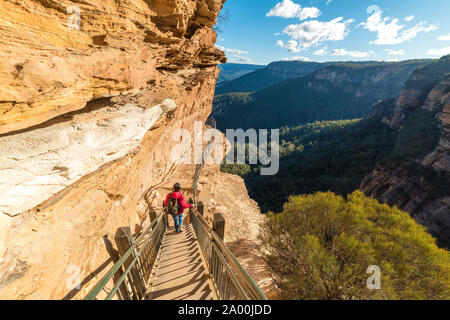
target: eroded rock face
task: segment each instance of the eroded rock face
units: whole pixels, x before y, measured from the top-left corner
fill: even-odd
[[[437,238],[441,246],[449,247],[450,243],[450,196],[445,188],[449,185],[450,181],[448,173],[442,175],[440,180],[436,181],[430,167],[425,166],[421,167],[413,163],[393,163],[389,165],[378,166],[361,184],[361,189],[368,195],[372,196],[382,202],[391,206],[395,206],[409,213],[419,223],[425,226],[432,235]]]
[[[446,99],[448,99],[448,92],[445,92],[449,79],[447,74],[450,69],[450,54],[427,65],[417,68],[412,74],[402,89],[396,102],[396,106],[392,113],[383,119],[383,122],[387,124],[393,129],[397,129],[401,128],[408,112],[417,108],[422,107],[429,110],[436,108],[438,104],[442,107]]]
[[[172,141],[172,131],[182,128],[192,132],[194,121],[205,121],[210,114],[218,63],[225,61],[224,54],[214,47],[216,35],[212,28],[224,0],[94,0],[90,2],[41,0],[0,1],[0,149],[0,298],[21,299],[81,298],[112,263],[108,248],[118,227],[131,226],[134,232],[145,218],[142,208],[146,205],[145,196],[177,170],[179,162],[173,160],[169,150],[180,141]],[[75,289],[81,282],[81,290]]]
[[[414,109],[420,107],[427,110],[438,110],[450,102],[450,94],[449,90],[450,80],[450,75],[447,75],[440,81],[433,88],[426,96],[425,102],[423,102],[423,90],[407,88],[404,88],[401,93],[396,102],[395,108],[392,114],[384,119],[383,121],[394,129],[399,129],[402,125],[408,111],[408,109]],[[415,82],[419,80],[414,78]]]
[[[425,102],[419,107],[429,110],[443,110],[439,117],[442,130],[439,142],[434,151],[421,159],[405,159],[401,161],[389,161],[378,165],[374,171],[364,179],[360,187],[363,192],[391,206],[395,205],[401,209],[408,212],[420,223],[426,227],[431,234],[437,238],[440,245],[449,248],[450,244],[450,121],[450,103],[449,98],[450,84],[448,74],[438,84],[434,86],[425,98],[420,98]],[[400,127],[409,109],[419,101],[405,98],[408,94],[403,93],[397,101],[397,107],[387,121],[395,128]]]
[[[447,74],[431,91],[428,95],[426,100],[423,106],[424,109],[430,110],[434,110],[439,109],[446,105],[450,104],[450,74]],[[444,120],[443,122],[444,126],[446,124]]]
[[[43,199],[47,199],[104,165],[137,151],[145,134],[165,112],[171,112],[177,107],[172,99],[166,99],[160,104],[147,108],[129,103],[123,106],[115,104],[110,100],[104,101],[104,106],[96,110],[92,107],[82,113],[76,114],[65,121],[49,123],[42,127],[11,135],[0,137],[0,143],[3,152],[0,156],[0,193],[2,197],[0,201],[0,212],[12,216],[22,213],[35,207],[41,203]]]
[[[87,102],[97,98],[107,97],[158,84],[165,79],[160,69],[179,70],[194,66],[203,67],[211,66],[223,60],[223,54],[211,45],[215,40],[215,32],[211,29],[222,4],[222,0],[209,0],[153,1],[135,0],[131,1],[97,0],[81,3],[74,1],[39,1],[20,0],[12,2],[3,0],[0,4],[0,28],[3,43],[0,58],[2,62],[0,73],[1,82],[0,87],[0,134],[41,123],[58,115],[83,108]]]

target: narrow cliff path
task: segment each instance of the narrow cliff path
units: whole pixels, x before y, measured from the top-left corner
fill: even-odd
[[[205,213],[204,217],[209,224],[213,222],[214,213],[221,212],[226,219],[225,242],[239,261],[266,294],[275,295],[272,277],[268,270],[262,255],[261,247],[257,241],[260,221],[266,216],[261,215],[257,202],[249,198],[243,179],[235,175],[220,172],[220,165],[206,165],[202,171],[197,188],[197,201],[203,202],[205,206]],[[182,186],[186,199],[192,198],[192,181],[195,170],[195,165],[183,164],[178,167],[177,172],[167,181],[158,185],[149,198],[149,203],[158,204],[154,207],[156,211],[162,210],[162,203],[166,196],[172,190],[174,182],[179,182]],[[170,217],[169,222],[170,228],[173,228],[173,221]]]
[[[217,298],[213,288],[213,284],[211,280],[197,240],[191,224],[185,226],[182,233],[176,233],[173,227],[169,227],[164,237],[161,249],[158,256],[154,269],[154,273],[150,279],[152,291],[148,293],[147,299],[152,300],[216,300]]]

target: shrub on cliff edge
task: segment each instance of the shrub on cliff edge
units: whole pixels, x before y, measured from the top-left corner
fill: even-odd
[[[405,212],[379,203],[375,200],[364,196],[361,192],[356,191],[345,199],[330,192],[304,196],[292,196],[285,205],[281,214],[269,213],[260,237],[266,250],[266,260],[284,299],[449,299],[449,275],[450,255],[448,251],[438,248],[433,238]],[[381,270],[381,290],[370,290],[367,286],[367,279],[372,275],[367,273],[367,268],[372,265],[378,266]]]

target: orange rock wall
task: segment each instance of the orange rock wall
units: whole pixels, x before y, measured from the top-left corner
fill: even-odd
[[[112,263],[104,242],[112,241],[117,227],[131,226],[134,231],[145,218],[145,195],[176,172],[177,164],[171,161],[170,150],[177,142],[172,141],[171,133],[179,127],[192,132],[194,120],[205,121],[210,114],[218,63],[225,61],[224,54],[213,47],[217,36],[212,29],[224,0],[99,0],[85,1],[22,0],[0,1],[0,136],[0,149],[15,148],[14,138],[24,132],[39,133],[43,128],[51,130],[52,126],[76,126],[84,123],[110,125],[105,115],[108,109],[118,110],[118,117],[127,117],[119,111],[131,104],[143,110],[154,107],[169,98],[177,107],[163,113],[140,140],[138,146],[124,156],[101,165],[69,186],[49,196],[43,196],[40,204],[24,212],[17,212],[13,215],[0,213],[0,299],[75,299],[83,297],[93,284]],[[70,29],[67,23],[78,17],[67,13],[67,8],[76,4],[80,10],[80,29]],[[80,268],[81,290],[75,289],[72,278],[74,265]],[[9,141],[10,145],[2,145],[2,141]],[[29,149],[38,147],[30,144]]]

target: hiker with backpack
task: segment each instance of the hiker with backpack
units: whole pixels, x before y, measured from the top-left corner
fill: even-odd
[[[173,188],[173,192],[169,193],[166,198],[164,202],[164,206],[167,213],[172,215],[176,232],[182,232],[183,220],[183,211],[188,208],[192,208],[193,206],[192,204],[188,204],[184,196],[181,192],[181,185],[178,183],[176,183]]]

